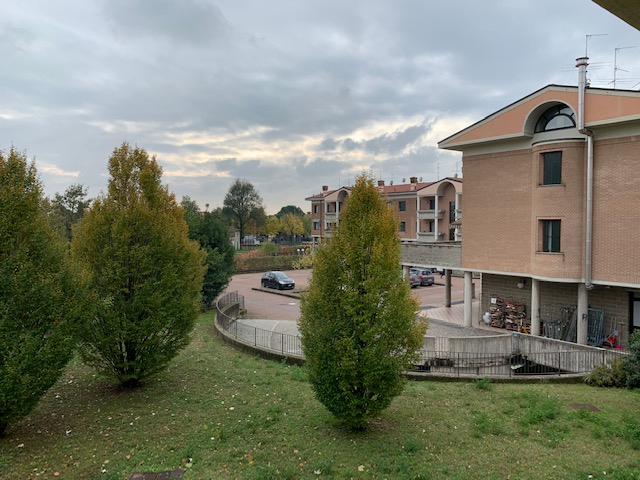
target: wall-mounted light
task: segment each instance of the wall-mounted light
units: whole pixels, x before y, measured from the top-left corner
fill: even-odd
[[[523,289],[526,284],[526,279],[524,277],[520,279],[520,280],[516,285],[518,289]]]

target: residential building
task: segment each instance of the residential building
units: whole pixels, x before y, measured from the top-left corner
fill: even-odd
[[[482,274],[482,312],[490,311],[492,299],[499,297],[524,305],[533,335],[550,335],[546,328],[561,321],[562,313],[573,312],[575,320],[574,340],[582,344],[598,344],[611,333],[617,332],[617,341],[624,344],[632,330],[640,328],[640,198],[638,159],[640,148],[640,91],[589,88],[586,84],[587,58],[577,59],[580,72],[580,86],[549,85],[507,106],[440,142],[438,147],[462,152],[465,183],[462,254],[461,267],[468,279],[474,271]],[[594,320],[601,312],[602,334],[594,330]]]
[[[411,177],[407,183],[385,185],[385,180],[378,180],[377,187],[379,191],[387,200],[390,207],[397,214],[400,239],[404,241],[436,242],[451,241],[460,241],[461,231],[458,227],[461,216],[462,178],[450,177],[434,182],[424,182],[416,177]],[[323,186],[320,193],[304,199],[311,202],[311,235],[314,243],[319,243],[322,238],[330,236],[332,231],[339,222],[340,214],[352,188],[346,186],[330,191],[328,186]]]

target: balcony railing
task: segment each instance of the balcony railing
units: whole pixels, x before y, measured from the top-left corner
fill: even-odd
[[[417,236],[419,241],[432,242],[436,240],[436,236],[435,232],[418,232]]]
[[[439,210],[429,209],[427,210],[418,210],[418,218],[422,220],[427,220],[442,219],[444,214],[444,210]]]

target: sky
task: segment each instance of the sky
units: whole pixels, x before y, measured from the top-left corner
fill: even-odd
[[[46,196],[62,193],[72,184],[83,184],[91,199],[108,190],[108,157],[124,142],[146,149],[163,168],[163,181],[179,201],[187,195],[204,209],[220,207],[229,188],[238,177],[250,181],[262,197],[267,213],[274,214],[287,204],[311,210],[305,198],[320,192],[325,184],[331,189],[349,185],[362,173],[397,184],[414,176],[429,182],[463,173],[460,154],[437,149],[437,142],[548,84],[577,85],[576,58],[589,55],[588,80],[594,86],[640,90],[640,33],[590,0],[270,0],[22,0],[0,4],[0,150],[7,152],[12,145],[35,161]]]

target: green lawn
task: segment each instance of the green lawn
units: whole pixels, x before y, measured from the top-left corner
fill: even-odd
[[[134,472],[186,469],[185,479],[281,479],[316,478],[393,479],[640,479],[640,391],[598,389],[580,385],[528,385],[472,383],[408,382],[405,392],[364,433],[346,430],[315,400],[303,368],[261,359],[235,350],[215,337],[211,315],[201,316],[189,347],[172,363],[171,368],[137,391],[124,393],[77,362],[71,364],[62,380],[53,387],[28,419],[10,428],[7,437],[0,439],[0,476],[1,480],[41,478],[82,479],[127,479]],[[573,410],[572,404],[592,404],[600,411]]]

